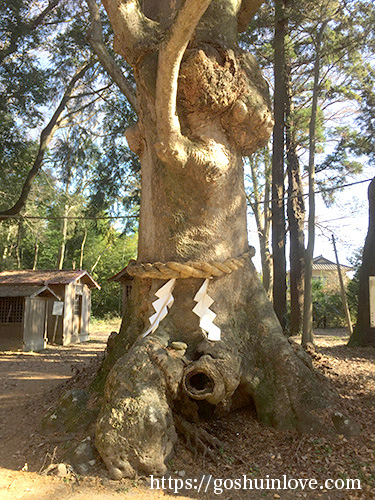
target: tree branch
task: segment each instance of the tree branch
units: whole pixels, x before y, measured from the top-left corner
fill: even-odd
[[[60,0],[50,0],[47,7],[35,18],[31,21],[30,21],[29,25],[30,31],[34,29],[39,26],[53,9],[59,4]]]
[[[7,57],[13,53],[17,50],[18,42],[19,38],[23,37],[27,35],[40,25],[42,24],[44,20],[48,15],[58,4],[61,0],[50,0],[48,6],[35,18],[29,22],[25,24],[23,30],[17,30],[17,32],[13,32],[12,34],[10,43],[6,49],[0,50],[0,64]]]
[[[159,28],[157,23],[147,18],[142,12],[139,5],[138,0],[101,0],[108,14],[112,26],[115,33],[114,47],[115,51],[124,57],[130,65],[135,64],[142,54],[158,43],[160,36]]]
[[[70,81],[58,106],[47,126],[41,132],[38,152],[32,167],[27,176],[21,191],[19,198],[16,202],[10,209],[0,212],[0,221],[5,219],[10,216],[18,214],[25,205],[34,180],[41,168],[42,162],[49,143],[51,140],[55,132],[59,127],[59,122],[62,114],[70,98],[76,83],[83,77],[87,70],[93,66],[94,62],[90,61],[78,70]]]
[[[171,30],[169,38],[161,47],[159,53],[156,92],[157,129],[159,134],[159,142],[157,146],[158,156],[165,160],[166,155],[174,157],[175,160],[183,166],[187,160],[187,147],[184,143],[184,138],[181,133],[180,125],[176,110],[178,79],[181,61],[187,46],[199,21],[211,2],[211,0],[186,0],[183,6],[180,10]]]
[[[104,69],[116,84],[128,100],[134,111],[138,114],[138,103],[134,91],[124,76],[121,70],[115,61],[111,56],[104,45],[102,27],[99,8],[95,0],[86,0],[89,8],[91,21],[91,28],[88,34],[88,40]]]
[[[239,12],[237,16],[238,26],[238,32],[246,31],[250,21],[254,16],[259,9],[264,0],[242,0],[241,6]]]

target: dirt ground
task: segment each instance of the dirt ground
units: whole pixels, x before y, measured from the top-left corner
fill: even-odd
[[[206,429],[225,443],[216,460],[201,456],[193,456],[181,439],[177,446],[175,458],[168,464],[172,482],[165,482],[165,489],[150,489],[150,477],[118,482],[110,480],[99,458],[95,459],[95,465],[86,477],[73,472],[64,478],[39,474],[51,463],[63,461],[64,442],[76,437],[42,429],[40,423],[66,389],[82,384],[84,378],[95,372],[110,332],[118,329],[118,322],[93,322],[91,329],[91,338],[89,342],[66,347],[50,346],[40,353],[0,352],[0,500],[24,499],[29,500],[102,500],[122,498],[147,499],[191,498],[207,499],[220,498],[224,500],[273,498],[290,499],[298,498],[357,499],[375,499],[375,348],[348,349],[345,345],[348,338],[343,330],[316,330],[317,352],[314,356],[314,363],[329,385],[339,392],[350,416],[362,426],[362,434],[347,440],[342,436],[328,437],[301,435],[295,432],[281,432],[259,424],[252,409],[238,411],[226,418],[205,422]],[[247,490],[234,487],[234,481],[245,476],[249,479],[283,478],[284,474],[288,478],[341,479],[340,486],[348,478],[361,480],[361,490],[349,491],[336,488],[329,491],[323,487],[316,491],[290,490]],[[187,485],[189,479],[194,484],[204,484],[200,493],[195,486],[175,493],[167,486],[177,487],[183,480]],[[207,493],[202,492],[208,482]]]

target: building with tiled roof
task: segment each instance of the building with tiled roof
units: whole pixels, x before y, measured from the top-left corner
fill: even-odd
[[[313,279],[322,281],[324,288],[329,289],[334,289],[339,288],[339,279],[338,275],[337,264],[333,262],[322,256],[318,256],[313,259],[312,272],[312,277]],[[346,265],[340,264],[340,268],[345,283],[349,278],[348,273],[354,270],[352,267]]]

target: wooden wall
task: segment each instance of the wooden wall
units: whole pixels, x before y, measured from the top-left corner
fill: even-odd
[[[65,286],[65,294],[64,298],[65,304],[64,303],[63,326],[63,345],[67,345],[78,341],[78,336],[74,335],[74,309],[75,287],[75,283],[71,283]]]
[[[89,340],[89,326],[91,307],[91,291],[87,285],[83,285],[82,306],[82,314],[81,323],[80,340],[81,342]]]
[[[56,330],[55,343],[59,344],[63,344],[63,316],[56,316],[52,315],[53,305],[56,299],[49,299],[48,302],[47,325],[48,337],[48,342],[52,343],[53,336],[56,320],[57,317],[57,326]],[[60,297],[64,300],[65,286],[63,285],[53,285],[53,291]]]
[[[63,345],[65,345],[78,342],[87,341],[89,337],[89,324],[91,301],[91,293],[89,288],[87,285],[79,283],[66,284],[65,291],[64,321],[63,336]],[[76,295],[81,296],[81,316],[75,314],[75,301]]]
[[[25,300],[24,321],[23,348],[24,351],[35,351],[37,352],[45,348],[47,336],[46,323],[46,299],[37,297],[31,298],[26,296]]]
[[[91,303],[91,289],[85,284],[79,282],[61,286],[51,285],[55,293],[63,299],[64,305],[63,315],[57,318],[57,333],[55,339],[55,343],[65,345],[73,343],[87,341],[89,338],[89,326]],[[49,300],[48,309],[48,341],[52,342],[54,327],[57,317],[52,315],[52,309],[54,300]],[[76,294],[81,295],[81,316],[75,315],[75,300]]]

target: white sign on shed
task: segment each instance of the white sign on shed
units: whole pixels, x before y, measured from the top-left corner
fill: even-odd
[[[369,294],[370,314],[370,327],[375,328],[375,276],[369,276]]]
[[[64,302],[62,301],[54,301],[53,306],[52,315],[58,316],[62,316],[63,312],[63,308]]]

